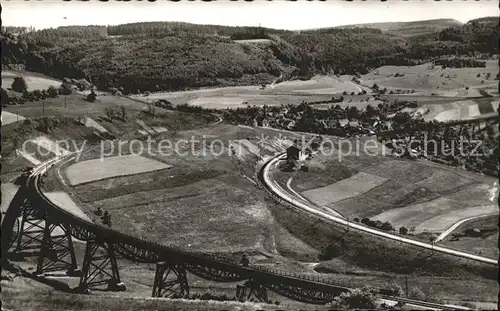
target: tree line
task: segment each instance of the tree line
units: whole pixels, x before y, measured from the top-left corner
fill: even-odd
[[[385,33],[377,29],[362,28],[346,29],[327,29],[296,32],[256,27],[232,27],[178,23],[141,23],[113,26],[75,26],[33,31],[2,28],[0,35],[2,42],[2,68],[15,67],[37,72],[61,79],[65,77],[80,79],[85,78],[103,90],[118,88],[123,94],[162,91],[186,90],[190,88],[271,83],[281,76],[308,78],[315,74],[363,74],[374,68],[386,65],[415,65],[443,55],[467,55],[474,52],[497,53],[497,44],[491,44],[493,38],[498,38],[498,23],[488,19],[471,22],[459,27],[451,27],[435,33],[408,38]],[[249,39],[270,37],[271,43],[266,46],[251,46],[239,44],[231,39]],[[293,68],[286,73],[285,68]]]

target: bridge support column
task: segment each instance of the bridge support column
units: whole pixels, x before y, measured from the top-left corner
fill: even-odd
[[[66,273],[70,276],[80,276],[80,271],[78,268],[71,235],[69,230],[58,224],[51,223],[47,218],[45,225],[41,250],[39,254],[37,268],[35,274],[42,274],[46,272],[66,270]]]
[[[19,252],[27,250],[40,251],[41,247],[43,243],[43,238],[45,227],[45,222],[46,214],[34,208],[32,202],[27,200],[23,203],[22,212],[22,216],[21,223],[19,229],[19,234],[15,251]]]
[[[253,296],[258,300],[264,302],[268,302],[267,290],[263,284],[255,279],[250,279],[242,285],[237,285],[236,294],[236,298],[241,301],[249,300]]]
[[[126,290],[126,286],[120,280],[113,244],[105,241],[94,241],[88,241],[86,245],[85,255],[80,279],[79,290],[83,292],[87,292],[91,289],[102,285],[107,285],[107,290],[118,291],[122,291]]]
[[[164,297],[175,298],[186,297],[189,293],[189,287],[186,274],[186,268],[182,265],[171,264],[164,262],[159,262],[156,266],[156,270],[154,282],[153,287],[152,297]]]

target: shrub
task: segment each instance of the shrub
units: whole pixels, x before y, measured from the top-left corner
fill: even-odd
[[[391,231],[395,229],[394,228],[391,224],[392,223],[390,223],[386,221],[386,222],[383,223],[380,227],[380,229],[387,231]]]
[[[28,102],[34,101],[34,96],[32,92],[28,92],[26,89],[23,93],[22,97]]]
[[[409,293],[409,295],[408,295],[410,299],[421,300],[425,300],[426,298],[425,294],[418,288],[413,288]]]
[[[73,90],[73,88],[72,84],[63,82],[59,90],[59,93],[63,95],[68,95],[72,94]]]
[[[47,90],[48,96],[54,98],[58,96],[58,91],[55,87],[51,85]]]
[[[81,80],[72,81],[74,85],[76,85],[80,91],[83,91],[91,89],[92,84],[85,79],[79,79]]]
[[[42,99],[42,95],[41,91],[37,89],[37,90],[32,91],[32,94],[33,98],[35,101],[38,100]]]
[[[333,307],[336,309],[375,309],[377,297],[372,289],[368,287],[362,287],[364,288],[350,290],[349,292],[343,293],[337,297],[333,303]]]
[[[46,99],[50,97],[48,94],[48,90],[45,90],[45,89],[41,91],[41,97],[42,99]]]
[[[360,222],[360,219],[357,217],[356,216],[353,220],[355,221],[353,222]]]
[[[396,284],[392,284],[390,288],[393,292],[393,295],[397,297],[400,297],[404,295],[404,293],[402,287]]]
[[[403,226],[404,227],[400,227],[399,232],[399,233],[404,235],[408,234],[408,229]]]
[[[333,243],[322,249],[322,250],[318,256],[318,259],[321,261],[331,260],[331,259],[339,256],[342,255],[342,244],[340,243]]]
[[[92,90],[90,94],[87,95],[86,100],[90,102],[94,102],[97,98],[97,96],[94,90]]]

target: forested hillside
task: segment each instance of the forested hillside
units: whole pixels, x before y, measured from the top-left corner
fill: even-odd
[[[73,26],[37,31],[15,27],[2,29],[2,66],[6,68],[19,68],[42,73],[61,79],[65,77],[90,79],[98,88],[105,90],[114,87],[121,89],[125,94],[149,91],[172,90],[201,87],[270,83],[280,76],[307,78],[316,73],[354,74],[363,73],[383,65],[410,65],[422,62],[434,57],[446,55],[498,52],[497,40],[499,33],[498,18],[482,18],[468,23],[414,36],[400,36],[377,29],[363,28],[343,29],[333,28],[296,32],[254,27],[233,27],[166,22],[140,23],[112,26]],[[271,39],[270,44],[263,45],[234,42],[239,39]]]
[[[399,36],[409,37],[414,36],[418,36],[440,31],[449,27],[458,26],[462,24],[456,20],[450,19],[435,19],[433,20],[429,20],[410,22],[399,22],[377,23],[361,24],[341,26],[335,28],[372,28],[379,29],[384,32],[387,32],[395,34]]]

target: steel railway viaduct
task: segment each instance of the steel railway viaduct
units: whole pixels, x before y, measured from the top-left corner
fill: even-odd
[[[345,285],[260,267],[244,266],[225,258],[194,252],[189,252],[179,248],[156,243],[121,232],[84,219],[52,203],[40,189],[41,175],[54,165],[72,155],[51,160],[40,165],[27,177],[14,197],[5,215],[2,225],[2,253],[6,254],[14,248],[13,252],[35,247],[39,251],[35,274],[66,270],[68,275],[80,278],[78,290],[82,292],[104,285],[109,290],[125,290],[125,285],[121,282],[116,257],[118,255],[136,262],[156,264],[156,273],[153,282],[152,297],[182,297],[189,294],[189,285],[185,274],[189,272],[204,279],[217,282],[242,282],[244,286],[239,286],[237,293],[238,299],[247,299],[253,296],[261,301],[267,301],[267,290],[297,301],[313,304],[326,304],[342,293],[349,291],[349,287]],[[270,167],[282,154],[265,163],[258,173],[258,180],[261,185],[273,198],[294,208],[299,208],[310,213],[301,203],[289,198],[283,198],[280,189],[276,188],[266,175]],[[81,271],[78,266],[73,246],[73,238],[86,243],[85,254]],[[443,252],[489,264],[498,265],[494,260],[464,253],[458,254],[443,247]],[[336,219],[339,226],[348,224],[346,219]],[[393,238],[384,233],[376,235],[382,238]],[[365,233],[373,234],[370,229]],[[21,223],[17,223],[20,215]]]

